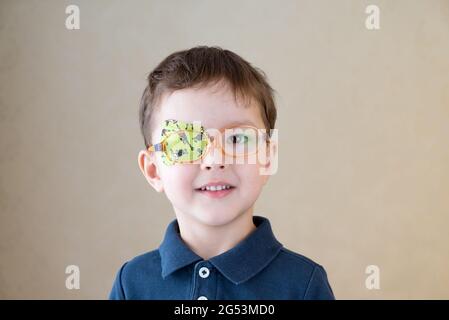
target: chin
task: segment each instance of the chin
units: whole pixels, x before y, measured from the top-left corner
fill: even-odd
[[[237,218],[238,214],[229,214],[229,212],[225,213],[219,212],[203,212],[198,215],[196,215],[196,219],[200,221],[202,223],[209,226],[213,226],[215,227],[225,225],[231,222],[236,218]]]

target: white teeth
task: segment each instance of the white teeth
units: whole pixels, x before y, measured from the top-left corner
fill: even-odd
[[[203,191],[207,190],[208,191],[218,191],[226,189],[230,189],[232,187],[228,185],[219,185],[217,186],[210,186],[202,187],[201,190]]]

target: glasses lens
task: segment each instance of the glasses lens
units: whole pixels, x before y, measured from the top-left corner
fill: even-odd
[[[207,145],[207,137],[204,132],[198,131],[180,130],[172,133],[165,139],[165,144],[167,155],[170,159],[176,162],[180,163],[191,162],[200,159]]]
[[[237,156],[242,156],[255,153],[257,150],[257,145],[258,131],[256,128],[248,127],[238,127],[234,128],[225,130],[223,145],[226,153],[230,155]]]

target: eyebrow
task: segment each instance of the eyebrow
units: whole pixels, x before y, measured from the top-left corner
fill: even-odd
[[[228,124],[220,129],[232,127],[240,125],[249,125],[257,128],[257,125],[256,125],[252,122],[248,120],[249,121],[233,121],[229,123],[226,123]]]

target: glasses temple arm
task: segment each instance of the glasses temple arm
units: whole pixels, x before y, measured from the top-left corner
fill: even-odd
[[[162,143],[156,143],[158,144],[151,145],[148,149],[148,151],[152,152],[153,151],[164,151],[164,148]]]

